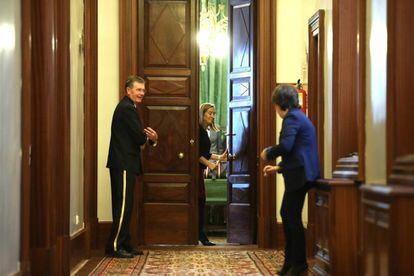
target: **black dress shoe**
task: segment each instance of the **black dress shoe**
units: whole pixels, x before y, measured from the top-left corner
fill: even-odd
[[[284,263],[281,269],[277,270],[277,274],[281,276],[282,276],[286,275],[289,270],[291,267],[291,265],[287,263]]]
[[[108,254],[108,252],[107,255],[109,255],[110,257],[117,258],[133,258],[133,255],[125,250],[123,249],[119,249],[119,250],[112,252]]]
[[[143,255],[144,254],[143,251],[133,248],[129,248],[125,250],[127,251],[127,252],[135,256],[139,255]]]
[[[306,263],[302,263],[304,264],[292,265],[288,271],[285,275],[290,276],[297,276],[301,275],[301,273],[307,270],[308,266]]]
[[[208,240],[201,240],[201,243],[205,246],[214,246],[217,245],[213,243]]]

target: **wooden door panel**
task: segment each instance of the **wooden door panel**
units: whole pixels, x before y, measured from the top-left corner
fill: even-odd
[[[251,218],[251,208],[250,204],[243,204],[237,203],[229,205],[229,215],[228,219],[233,222],[228,226],[228,240],[230,243],[235,242],[233,243],[249,244],[254,243],[253,238],[250,234],[252,225],[252,222],[248,219]],[[248,236],[247,239],[240,240],[240,237],[244,236]]]
[[[230,108],[230,132],[235,135],[230,140],[230,148],[233,155],[237,157],[232,162],[230,169],[231,174],[249,174],[249,169],[250,147],[250,107],[239,107],[235,108]]]
[[[158,131],[160,143],[156,147],[144,152],[144,173],[167,173],[178,174],[183,173],[190,174],[190,160],[189,156],[190,144],[190,108],[185,106],[153,106],[146,105],[145,110],[145,120],[149,126]],[[181,159],[180,153],[184,154]]]
[[[248,77],[246,78],[241,78],[233,80],[231,80],[230,93],[230,101],[245,100],[246,100],[246,98],[246,97],[250,97],[247,100],[251,99],[250,98],[251,94],[250,83],[250,78]]]
[[[144,188],[144,196],[146,199],[146,203],[155,203],[159,202],[168,203],[189,203],[189,183],[154,183],[146,182]]]
[[[251,29],[251,15],[250,17],[251,10],[251,6],[250,1],[243,1],[247,3],[241,3],[237,5],[232,6],[232,18],[231,29],[233,36],[231,66],[233,72],[250,70],[251,64],[251,37],[250,33]]]
[[[235,180],[231,180],[232,190],[231,196],[231,200],[232,204],[249,204],[250,202],[250,184],[248,183],[236,183],[240,181]],[[244,179],[248,180],[248,176],[245,176]]]
[[[144,232],[144,239],[146,244],[188,244],[188,236],[190,221],[188,204],[168,204],[146,203],[144,206],[144,223],[145,227]]]
[[[150,126],[158,132],[159,138],[157,147],[151,147],[143,151],[143,164],[144,174],[136,195],[139,201],[138,208],[138,221],[137,228],[140,244],[197,244],[196,204],[198,159],[197,155],[198,114],[197,89],[197,62],[195,38],[196,32],[197,0],[137,0],[138,14],[138,53],[137,57],[138,73],[146,79],[147,94],[140,110],[144,126]]]
[[[190,32],[190,1],[147,1],[145,3],[146,16],[145,24],[147,36],[146,47],[148,50],[146,57],[146,66],[163,66],[168,65],[170,66],[189,67]]]
[[[191,80],[187,77],[147,77],[148,82],[147,85],[148,88],[147,97],[190,97],[190,84],[189,82]]]
[[[253,55],[253,28],[254,0],[230,0],[229,7],[230,57],[229,80],[228,119],[229,145],[229,152],[236,158],[229,161],[228,190],[228,216],[227,233],[228,241],[232,243],[250,244],[255,242],[255,225],[256,211],[254,206],[255,202],[256,176],[257,171],[256,162],[256,141],[254,137],[255,129],[254,119],[255,115],[254,105],[255,97],[253,66],[254,62]]]

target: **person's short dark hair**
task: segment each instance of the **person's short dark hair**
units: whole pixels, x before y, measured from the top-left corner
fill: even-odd
[[[275,104],[279,105],[282,110],[284,111],[288,109],[296,108],[300,108],[297,89],[295,87],[288,85],[278,85],[274,90],[272,96],[272,103]]]
[[[135,82],[143,84],[145,84],[145,80],[141,77],[134,75],[130,75],[127,79],[125,83],[125,91],[128,88],[133,88]]]

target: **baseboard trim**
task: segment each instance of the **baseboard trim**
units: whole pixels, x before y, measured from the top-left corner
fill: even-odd
[[[87,234],[88,230],[85,228],[80,231],[70,238],[70,270],[71,270],[79,263],[83,260],[87,258],[88,258],[87,249],[88,248],[87,243]]]
[[[106,245],[107,241],[111,231],[112,225],[112,221],[100,221],[98,224],[98,232],[97,230],[98,236],[97,245],[95,249],[104,249]]]

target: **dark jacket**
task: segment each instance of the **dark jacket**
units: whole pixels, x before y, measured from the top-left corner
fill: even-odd
[[[283,161],[278,165],[281,167],[281,172],[285,175],[297,168],[303,167],[306,181],[314,181],[320,177],[320,173],[316,133],[315,129],[312,123],[300,109],[290,109],[286,115],[283,121],[278,145],[272,147],[268,147],[266,151],[268,161],[281,156]]]
[[[200,125],[199,126],[199,157],[203,157],[207,159],[208,160],[210,159],[212,154],[211,155],[210,150],[211,144],[210,139],[206,130]],[[206,166],[200,162],[199,161],[199,166],[201,170],[207,169],[206,168]]]
[[[137,174],[142,174],[141,158],[140,154],[141,150],[141,146],[147,142],[147,137],[143,130],[142,124],[139,117],[133,102],[129,97],[125,96],[118,104],[114,112],[111,127],[111,137],[107,165],[108,168],[127,170]]]

